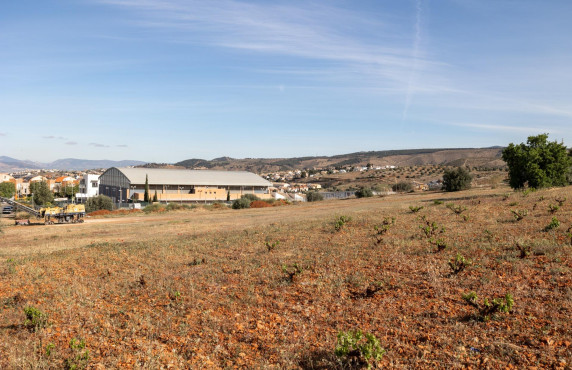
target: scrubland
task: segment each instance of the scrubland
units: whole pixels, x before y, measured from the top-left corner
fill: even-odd
[[[344,368],[349,365],[334,355],[338,333],[356,329],[375,335],[386,352],[381,360],[371,362],[372,367],[421,368],[483,367],[498,368],[570,368],[572,364],[572,187],[531,192],[513,192],[506,188],[460,192],[403,195],[245,210],[202,209],[107,219],[87,219],[86,224],[18,227],[5,224],[0,243],[0,368],[303,368]],[[487,308],[510,296],[515,303],[509,309],[490,312]]]

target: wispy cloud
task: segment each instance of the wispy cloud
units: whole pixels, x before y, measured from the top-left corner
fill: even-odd
[[[344,67],[350,68],[345,72],[366,74],[378,80],[399,84],[403,91],[407,86],[412,70],[425,70],[442,67],[444,63],[429,59],[421,54],[419,46],[420,38],[419,23],[415,43],[415,51],[412,56],[410,48],[401,46],[402,33],[404,26],[396,22],[391,23],[375,19],[382,16],[373,17],[323,5],[309,5],[287,6],[268,3],[255,4],[229,0],[213,2],[180,0],[95,0],[101,3],[123,7],[135,11],[139,18],[136,24],[141,27],[164,30],[170,32],[165,37],[172,42],[187,43],[203,43],[208,45],[274,55],[280,55],[325,61],[329,62],[338,69]],[[375,38],[362,38],[364,34],[376,34]],[[321,66],[322,70],[329,67]]]
[[[485,131],[498,131],[514,133],[533,133],[535,134],[543,132],[549,132],[553,134],[560,133],[557,129],[546,127],[532,127],[519,125],[519,126],[504,125],[498,124],[479,123],[457,122],[446,122],[447,125],[462,127],[473,128]]]
[[[5,133],[1,133],[0,131],[0,136],[7,136],[7,134]]]
[[[92,146],[100,148],[107,148],[110,146],[99,143],[92,143],[94,142],[88,144],[91,146]]]
[[[69,141],[64,144],[68,145],[77,145],[78,143],[74,141]]]
[[[121,145],[117,145],[117,147],[126,148],[129,146],[125,144],[119,144]]]
[[[414,80],[415,80],[418,67],[419,59],[419,49],[421,41],[421,23],[422,5],[421,0],[416,0],[416,13],[415,32],[412,55],[413,55],[414,62],[410,73],[404,107],[402,115],[402,121],[406,119],[408,111],[412,101]]]
[[[68,138],[61,136],[57,136],[50,135],[46,136],[42,136],[42,138],[51,140],[55,139],[62,140],[68,140]]]

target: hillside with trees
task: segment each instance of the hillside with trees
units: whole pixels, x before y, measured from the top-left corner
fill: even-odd
[[[365,166],[369,163],[375,166],[393,165],[398,166],[439,165],[450,166],[461,166],[499,168],[506,166],[501,157],[502,147],[493,147],[491,148],[444,149],[416,149],[360,152],[331,156],[321,156],[285,158],[248,158],[238,159],[227,157],[216,158],[212,160],[207,160],[194,158],[175,163],[174,166],[193,169],[232,170],[244,170],[259,173],[277,171],[297,170],[307,168],[318,168],[356,166]]]

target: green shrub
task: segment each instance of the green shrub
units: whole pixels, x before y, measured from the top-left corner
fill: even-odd
[[[556,213],[559,210],[560,206],[552,204],[549,204],[548,209],[549,207],[549,212],[552,214]]]
[[[113,203],[111,198],[107,196],[103,195],[99,195],[88,199],[85,205],[86,212],[88,213],[100,210],[107,210],[111,211],[113,208]]]
[[[516,221],[520,221],[521,220],[528,215],[528,211],[526,210],[511,210],[512,214]]]
[[[489,302],[489,301],[486,297],[482,303],[478,303],[478,297],[474,291],[467,294],[462,295],[463,299],[470,305],[474,307],[478,311],[476,316],[479,320],[486,321],[490,320],[498,312],[509,313],[514,305],[514,300],[511,294],[507,293],[504,298],[496,298]]]
[[[420,217],[425,223],[425,225],[421,225],[419,226],[420,228],[424,233],[427,238],[432,238],[439,234],[443,234],[445,231],[445,227],[440,227],[437,223],[433,221],[433,222],[429,221],[424,215]]]
[[[279,245],[280,241],[276,241],[272,243],[268,241],[266,242],[265,243],[266,247],[269,252],[273,250]]]
[[[71,351],[71,356],[65,359],[64,364],[64,368],[70,370],[84,369],[88,367],[89,361],[89,350],[86,349],[86,345],[83,339],[77,340],[79,339],[72,338],[69,347]]]
[[[360,329],[356,331],[339,332],[337,338],[337,344],[334,353],[340,360],[351,367],[353,366],[357,366],[361,367],[365,365],[369,368],[371,367],[371,361],[380,361],[386,352],[381,346],[379,341],[373,334],[369,333],[363,334]]]
[[[399,182],[393,185],[392,186],[392,190],[395,192],[411,192],[413,191],[413,187],[411,183],[407,182]]]
[[[44,313],[38,309],[32,306],[28,306],[24,308],[24,311],[26,318],[24,325],[29,329],[34,331],[38,331],[43,328],[45,328],[48,324],[48,316]]]
[[[250,206],[251,200],[247,197],[244,196],[240,198],[233,201],[232,206],[233,209],[241,209],[250,208]]]
[[[447,244],[444,239],[429,238],[429,242],[437,247],[436,252],[438,252],[442,251],[447,248]]]
[[[412,213],[416,213],[423,209],[425,207],[421,206],[409,206],[409,208]]]
[[[355,196],[358,198],[372,197],[373,195],[373,191],[369,188],[361,187],[363,188],[361,188],[355,192]]]
[[[343,215],[336,219],[336,220],[334,224],[334,227],[336,231],[340,231],[344,226],[346,224],[352,220],[352,218],[348,216],[343,216]]]
[[[261,200],[256,195],[252,194],[243,194],[241,197],[242,200],[242,198],[247,199],[251,202]]]
[[[553,229],[559,228],[560,224],[559,220],[555,217],[553,217],[551,221],[543,230],[547,232]]]
[[[308,202],[321,201],[324,199],[322,194],[316,191],[311,191],[306,194],[306,198]]]
[[[458,205],[456,206],[452,203],[450,203],[445,206],[448,208],[456,214],[459,215],[465,211],[467,210],[467,208],[466,206]]]
[[[458,253],[457,253],[456,257],[451,258],[451,259],[448,264],[454,274],[457,274],[464,270],[464,269],[472,264],[472,261],[469,259],[467,259]]]

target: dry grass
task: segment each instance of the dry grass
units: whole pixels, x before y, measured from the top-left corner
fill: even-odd
[[[0,368],[49,368],[65,366],[65,360],[96,368],[227,367],[333,368],[343,366],[332,356],[338,331],[358,328],[376,335],[387,352],[379,365],[394,367],[567,367],[572,363],[571,347],[572,269],[570,238],[565,230],[572,225],[572,187],[504,197],[508,189],[480,190],[448,194],[420,194],[243,210],[192,210],[134,217],[89,220],[84,224],[4,228],[1,241],[0,290]],[[514,310],[484,323],[475,319],[475,310],[464,302],[460,295],[473,290],[481,297],[497,298],[511,292],[515,299]],[[26,329],[23,308],[30,304],[48,315],[49,325],[34,332]],[[446,228],[440,237],[448,245],[441,253],[418,226],[425,224],[421,217]],[[473,265],[454,276],[447,262],[458,253],[473,260]],[[72,337],[85,340],[89,361],[81,363],[83,349],[69,349]],[[385,217],[396,217],[396,224],[379,237],[373,227],[381,225]],[[558,197],[570,198],[553,216],[547,206]],[[290,279],[281,266],[299,265],[303,270]],[[336,232],[333,223],[341,214],[353,218]],[[528,215],[519,222],[512,217],[511,209],[528,209]],[[562,226],[549,232],[542,231],[554,216],[560,220]],[[515,243],[530,245],[531,254],[521,259]],[[459,216],[446,207],[447,202],[468,208]],[[412,204],[425,206],[415,215],[408,209]],[[371,285],[383,287],[372,295],[366,294]],[[270,252],[265,244],[278,242]],[[54,345],[48,356],[45,348]]]

